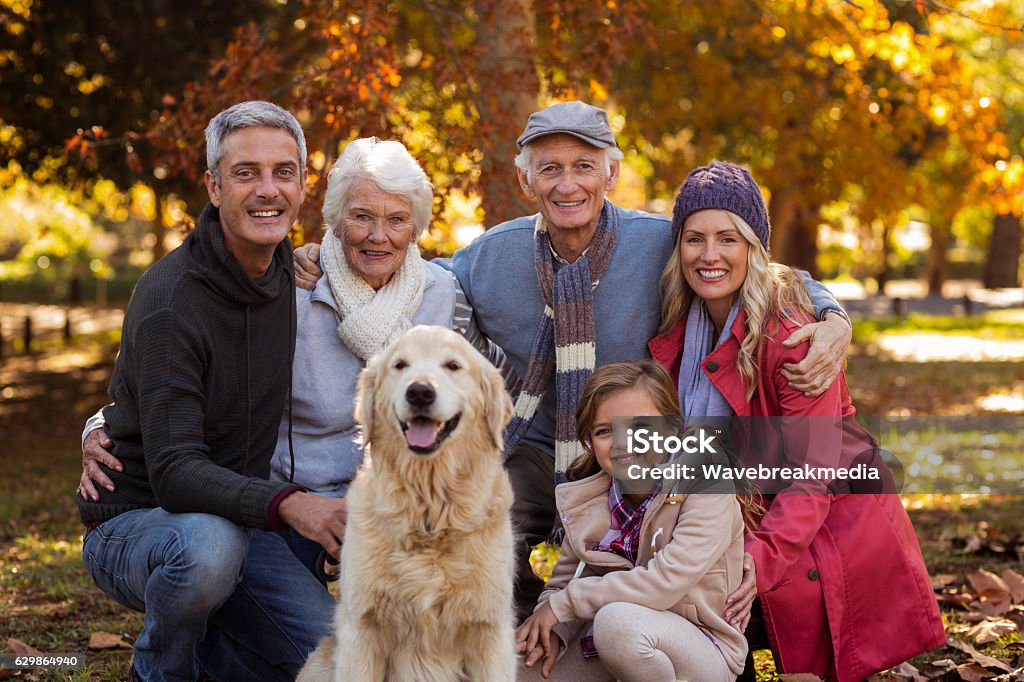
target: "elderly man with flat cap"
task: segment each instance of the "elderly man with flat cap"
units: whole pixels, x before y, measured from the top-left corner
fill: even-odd
[[[523,543],[517,559],[516,606],[520,620],[530,614],[544,585],[529,565],[530,548],[550,536],[556,521],[554,485],[564,480],[565,468],[583,451],[575,433],[575,413],[580,392],[595,367],[611,362],[649,357],[647,341],[656,335],[659,324],[659,278],[674,246],[668,217],[618,207],[605,197],[618,183],[622,155],[604,110],[578,101],[558,103],[532,114],[517,142],[520,152],[514,161],[521,191],[538,205],[539,213],[496,225],[453,256],[450,264],[473,307],[480,330],[503,349],[524,382],[506,436],[506,466],[514,491],[513,519]],[[792,369],[794,386],[815,394],[826,389],[837,374],[852,333],[844,313],[826,289],[807,277],[820,323],[804,328],[795,343],[812,338],[808,359]],[[726,615],[743,627],[753,595],[753,575],[746,575]],[[316,249],[297,252],[297,278],[307,288],[321,274],[308,256],[316,257]],[[827,317],[834,310],[842,319]]]

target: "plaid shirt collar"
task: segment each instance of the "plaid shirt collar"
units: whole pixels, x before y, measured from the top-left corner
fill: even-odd
[[[657,493],[653,492],[649,495],[635,508],[626,502],[622,494],[617,481],[614,481],[608,493],[611,522],[609,531],[599,544],[594,547],[594,551],[602,551],[615,553],[627,559],[632,563],[636,563],[640,532],[644,516],[649,506],[655,498]]]

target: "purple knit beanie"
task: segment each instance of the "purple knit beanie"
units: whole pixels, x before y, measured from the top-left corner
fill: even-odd
[[[745,169],[732,163],[716,161],[707,166],[697,168],[690,172],[680,190],[675,203],[672,222],[673,238],[675,243],[685,221],[692,213],[707,209],[727,210],[741,217],[752,229],[767,251],[769,247],[770,223],[762,193],[750,173]]]

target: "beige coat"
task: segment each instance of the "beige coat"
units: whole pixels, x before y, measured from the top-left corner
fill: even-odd
[[[602,606],[614,602],[626,602],[677,613],[707,631],[715,640],[731,670],[738,675],[743,670],[747,647],[745,636],[723,618],[727,595],[739,585],[742,577],[743,541],[742,513],[734,494],[659,495],[649,507],[642,522],[636,568],[620,555],[592,550],[608,531],[611,522],[608,498],[611,478],[603,472],[581,480],[556,486],[556,501],[566,532],[561,554],[537,606],[548,601],[560,624],[554,630],[564,643],[572,642]]]

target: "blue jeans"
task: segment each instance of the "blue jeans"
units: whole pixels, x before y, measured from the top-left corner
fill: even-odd
[[[320,579],[317,575],[317,562],[323,549],[320,544],[304,537],[294,530],[288,530],[282,534],[286,543],[298,560],[320,581]]]
[[[206,514],[173,514],[158,508],[129,511],[109,520],[87,534],[83,547],[83,561],[98,586],[121,604],[145,613],[143,628],[136,641],[134,663],[141,678],[147,680],[197,680],[201,667],[219,680],[293,680],[309,654],[330,630],[335,601],[293,554],[279,534],[242,528],[223,518]]]

